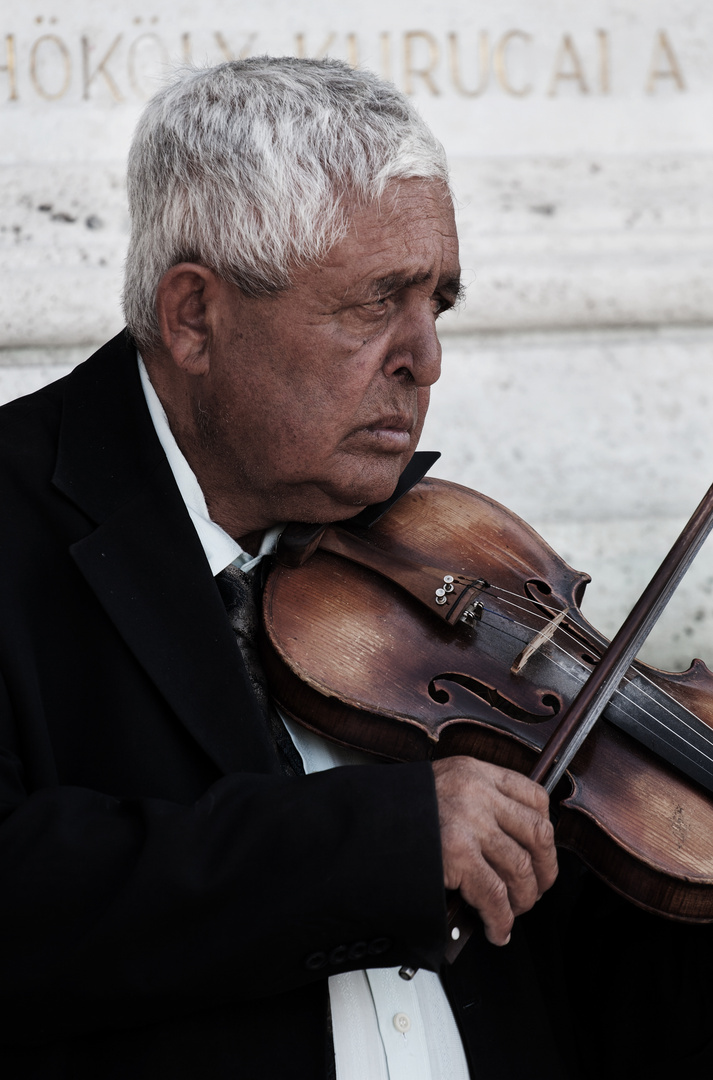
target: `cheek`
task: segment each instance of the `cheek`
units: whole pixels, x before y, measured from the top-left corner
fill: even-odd
[[[385,389],[378,378],[384,361],[380,349],[364,347],[345,355],[345,349],[337,351],[331,341],[315,344],[321,353],[321,363],[315,363],[303,355],[293,357],[276,392],[273,387],[272,405],[269,425],[281,447],[292,448],[293,455],[304,451],[325,459],[342,440],[366,422],[371,422],[383,409]]]
[[[315,396],[305,400],[292,399],[290,406],[273,414],[265,427],[269,432],[268,455],[288,468],[290,472],[308,470],[318,461],[328,455],[333,443],[334,419],[334,409]]]
[[[317,424],[322,431],[337,437],[347,434],[367,420],[371,421],[381,412],[386,392],[374,375],[372,368],[355,360],[354,365],[341,365],[325,372],[323,380],[313,394],[304,403],[300,415],[300,423]]]

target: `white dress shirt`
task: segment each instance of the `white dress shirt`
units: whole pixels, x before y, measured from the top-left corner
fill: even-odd
[[[438,975],[422,969],[408,983],[399,976],[397,968],[349,972],[329,977],[329,986],[337,1080],[469,1080],[469,1072],[455,1020]],[[196,477],[174,439],[163,408],[139,356],[141,380],[151,417],[214,576],[232,563],[247,572],[275,547],[280,528],[273,529],[265,536],[258,556],[252,557],[209,516],[204,496]],[[302,759],[306,773],[370,761],[368,754],[338,746],[283,717],[284,723]]]

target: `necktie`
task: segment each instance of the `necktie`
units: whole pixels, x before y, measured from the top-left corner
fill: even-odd
[[[261,594],[259,567],[247,574],[231,565],[217,575],[216,581],[235,635],[251,685],[269,730],[283,772],[287,775],[304,775],[301,759],[270,697],[265,676],[257,648],[257,636]]]

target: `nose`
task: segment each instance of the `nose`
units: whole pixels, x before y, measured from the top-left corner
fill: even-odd
[[[430,302],[410,305],[402,312],[395,328],[383,366],[384,374],[388,377],[399,378],[406,382],[412,382],[421,387],[430,386],[438,380],[441,370],[441,346],[436,331],[435,320]]]

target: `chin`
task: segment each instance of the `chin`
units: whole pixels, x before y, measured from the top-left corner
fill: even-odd
[[[321,523],[348,519],[358,514],[364,507],[384,501],[391,496],[402,472],[412,455],[408,453],[403,455],[382,457],[376,461],[371,457],[366,460],[362,459],[357,466],[332,476],[328,481],[314,481],[311,490],[282,508],[286,515],[280,520],[288,520]]]
[[[370,475],[362,473],[355,482],[346,489],[340,499],[342,503],[342,512],[340,516],[344,518],[353,516],[366,506],[382,502],[391,496],[398,482],[399,478],[411,455],[409,453],[405,458],[399,457],[397,462],[393,459],[383,463],[379,469],[369,469]]]

